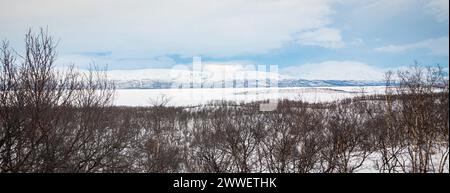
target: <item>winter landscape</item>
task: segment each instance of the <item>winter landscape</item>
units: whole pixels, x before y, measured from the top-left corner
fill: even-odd
[[[323,0],[216,0],[181,1],[177,0],[125,1],[107,2],[109,8],[103,9],[105,2],[101,0],[62,1],[50,0],[23,1],[0,0],[0,79],[0,172],[7,173],[449,173],[449,77],[448,0],[347,0],[343,1]]]

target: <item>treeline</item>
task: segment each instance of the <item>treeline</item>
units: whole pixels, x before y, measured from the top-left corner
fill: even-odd
[[[448,76],[439,68],[424,68],[415,66],[408,70],[386,74],[386,91],[384,95],[363,96],[327,103],[308,103],[300,101],[279,101],[277,111],[265,112],[259,111],[259,103],[238,104],[233,102],[215,102],[208,105],[193,108],[185,107],[167,107],[167,99],[153,100],[150,107],[116,107],[112,105],[114,94],[114,84],[108,81],[105,75],[96,69],[87,74],[79,74],[72,68],[62,71],[55,70],[54,63],[56,59],[55,42],[42,30],[37,34],[28,31],[25,40],[25,55],[18,55],[4,41],[0,52],[0,172],[296,172],[300,173],[319,172],[449,172],[449,140],[448,101],[449,97]]]

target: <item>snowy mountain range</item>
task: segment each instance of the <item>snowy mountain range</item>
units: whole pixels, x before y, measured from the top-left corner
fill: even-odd
[[[173,82],[169,81],[153,80],[115,80],[116,85],[118,89],[159,89],[182,88],[250,88],[265,87],[269,87],[270,81],[261,82],[254,80],[248,80],[243,82],[231,81],[214,82],[206,84],[197,83],[197,84],[188,82],[184,83]],[[363,81],[341,80],[319,80],[286,79],[278,81],[278,87],[282,88],[293,87],[326,87],[349,86],[384,86],[386,83],[379,81]]]
[[[298,78],[282,74],[252,71],[239,72],[221,71],[211,72],[213,71],[199,72],[184,70],[150,69],[143,69],[139,70],[120,70],[108,71],[108,78],[116,83],[117,89],[159,89],[182,88],[246,88],[269,87],[278,87],[282,88],[287,87],[324,87],[347,86],[382,86],[386,84],[382,81],[370,80],[313,80]]]

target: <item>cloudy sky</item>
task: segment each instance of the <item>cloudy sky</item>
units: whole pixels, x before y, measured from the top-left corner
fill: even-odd
[[[355,79],[370,76],[378,76],[383,70],[399,68],[413,64],[415,60],[423,64],[440,64],[448,69],[449,61],[449,0],[125,0],[0,0],[0,39],[8,39],[15,48],[20,51],[27,28],[47,27],[49,32],[59,40],[59,65],[74,63],[81,68],[85,68],[90,63],[107,64],[111,70],[119,69],[170,68],[178,64],[189,64],[194,56],[201,56],[204,62],[220,65],[251,65],[262,64],[279,66],[280,71],[294,76],[300,74],[312,79]]]

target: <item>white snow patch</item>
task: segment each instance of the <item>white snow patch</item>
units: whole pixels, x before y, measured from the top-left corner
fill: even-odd
[[[345,98],[349,98],[362,95],[363,92],[365,95],[380,94],[384,92],[385,87],[379,86],[381,87],[318,87],[312,88],[308,87],[286,88],[210,88],[188,89],[121,89],[117,90],[114,104],[120,106],[150,106],[150,99],[155,99],[161,96],[165,96],[171,99],[168,105],[173,106],[194,106],[208,103],[209,101],[222,100],[226,100],[240,102],[246,102],[259,101],[273,99],[279,99],[302,100],[308,102],[328,102]]]

